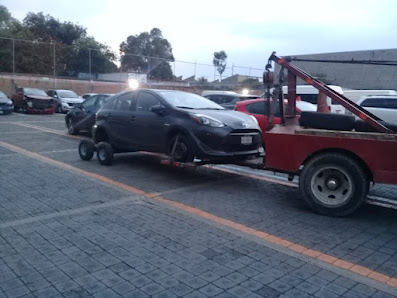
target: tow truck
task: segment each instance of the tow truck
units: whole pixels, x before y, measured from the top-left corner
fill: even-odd
[[[267,98],[264,104],[268,105],[269,114],[266,135],[266,149],[265,156],[258,161],[249,161],[237,164],[253,168],[288,174],[290,181],[295,176],[299,176],[299,187],[305,202],[312,210],[320,214],[331,216],[346,216],[352,213],[365,203],[369,189],[371,183],[397,184],[397,160],[394,156],[397,152],[397,130],[366,110],[332,89],[322,82],[290,63],[289,58],[280,58],[273,52],[268,61],[263,77]],[[297,96],[296,91],[297,77],[319,90],[319,94],[329,97],[344,107],[361,120],[356,120],[355,116],[329,113],[313,112],[303,112],[299,117],[296,113],[296,104]],[[199,161],[188,164],[174,161],[169,156],[161,163],[180,167],[204,165],[206,161]],[[281,119],[281,124],[273,125],[272,121],[276,103],[280,105]],[[287,108],[284,112],[284,97],[282,89],[285,79],[285,72],[287,72]],[[279,65],[281,69],[276,76],[272,68],[272,62]]]

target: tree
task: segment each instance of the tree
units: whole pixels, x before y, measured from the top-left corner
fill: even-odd
[[[28,13],[22,23],[13,18],[6,7],[0,5],[0,36],[15,39],[15,64],[16,72],[23,73],[33,73],[51,75],[54,73],[54,50],[55,48],[56,73],[62,75],[71,75],[76,76],[80,72],[88,72],[89,68],[88,53],[90,50],[92,54],[92,72],[103,72],[116,71],[117,67],[113,62],[115,59],[115,54],[105,45],[98,42],[93,38],[87,35],[85,27],[69,22],[62,22],[49,15],[44,15],[42,12],[38,13]],[[0,39],[0,71],[12,71],[12,40]]]
[[[226,62],[227,56],[226,52],[222,50],[223,51],[218,52],[214,52],[213,64],[217,69],[217,70],[220,75],[220,81],[222,81],[222,74],[226,68],[227,63]]]
[[[150,32],[143,32],[138,35],[132,35],[128,36],[126,41],[123,41],[120,45],[120,52],[122,53],[121,66],[123,70],[136,72],[147,73],[148,78],[171,80],[173,76],[170,62],[174,61],[171,44],[163,36],[161,30],[157,28],[153,28]]]

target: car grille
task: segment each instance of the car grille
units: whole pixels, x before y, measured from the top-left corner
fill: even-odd
[[[34,99],[36,100],[32,100],[32,102],[33,108],[40,109],[45,109],[51,107],[53,105],[53,101],[51,100],[44,100]]]
[[[2,107],[6,106],[6,103],[0,103],[0,107]]]
[[[69,107],[73,107],[74,105],[74,103],[72,103],[68,102]]]
[[[234,131],[227,136],[224,140],[222,146],[225,151],[233,152],[246,151],[253,150],[257,149],[259,144],[261,144],[261,134],[256,130],[251,131],[247,131],[237,130],[239,131]],[[243,144],[241,144],[241,138],[244,136],[251,136],[252,138],[252,144],[247,145]]]

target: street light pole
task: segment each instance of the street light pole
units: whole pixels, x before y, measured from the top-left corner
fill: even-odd
[[[13,61],[13,74],[15,77],[15,40],[16,39],[12,38],[12,55],[13,59],[12,57]]]
[[[89,54],[89,72],[90,86],[90,90],[92,93],[93,89],[92,80],[91,65],[91,50],[93,49],[89,48],[88,50]]]

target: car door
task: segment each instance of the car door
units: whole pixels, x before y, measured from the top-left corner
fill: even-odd
[[[137,98],[136,105],[136,109],[134,113],[135,117],[134,123],[134,127],[139,133],[138,139],[139,143],[140,150],[157,151],[162,151],[165,147],[165,116],[157,114],[151,111],[151,107],[158,105],[164,105],[159,97],[153,94],[146,91],[140,91]]]
[[[95,104],[98,96],[92,96],[85,100],[79,107],[75,107],[71,112],[73,115],[74,121],[77,129],[86,129],[90,130],[95,121]]]
[[[136,96],[136,91],[135,91],[122,94],[113,100],[113,105],[112,109],[105,112],[106,121],[112,136],[112,141],[119,149],[131,151],[137,150],[138,146],[138,138],[140,133],[135,129],[134,125],[135,115],[133,114],[133,110],[135,106]]]

